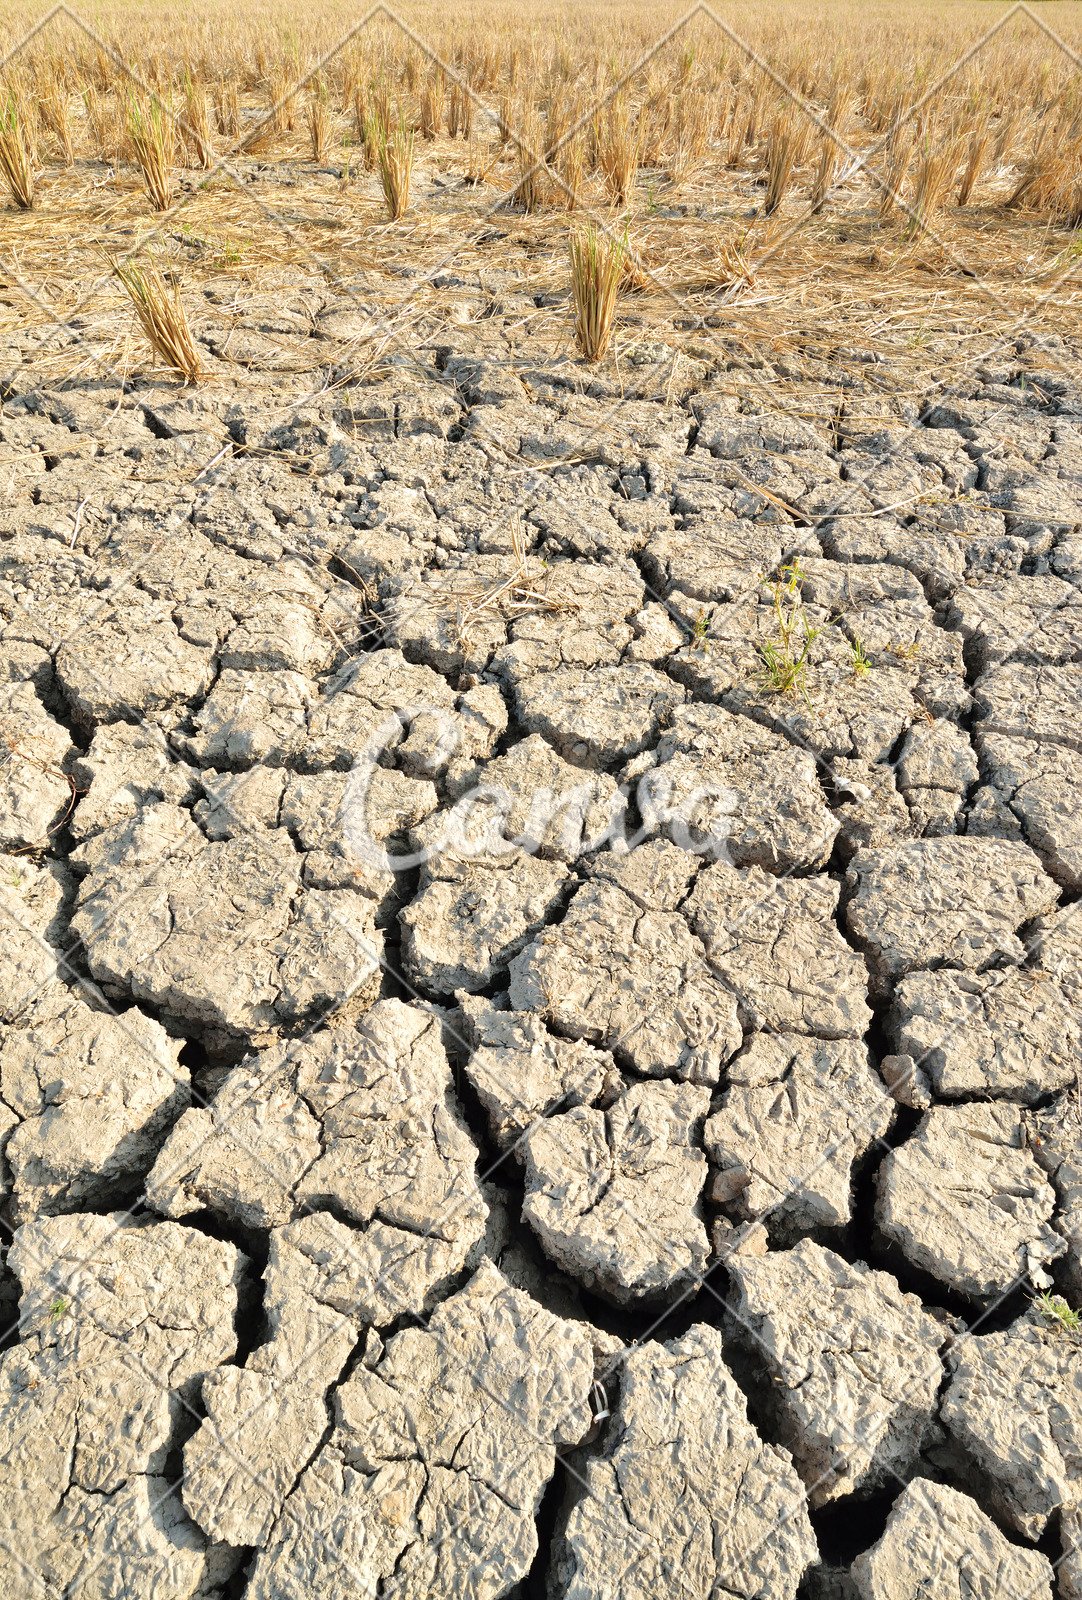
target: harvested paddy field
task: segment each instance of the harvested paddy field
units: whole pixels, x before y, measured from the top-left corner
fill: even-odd
[[[23,1600],[1082,1600],[1082,25],[1070,4],[923,6],[626,9],[321,12],[2,11],[0,153],[0,1597]]]

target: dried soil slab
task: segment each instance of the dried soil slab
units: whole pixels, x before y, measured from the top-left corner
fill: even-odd
[[[812,559],[802,563],[804,598],[814,606],[824,608],[850,641],[859,642],[872,664],[867,675],[872,681],[885,669],[903,667],[910,673],[917,700],[939,717],[957,714],[969,707],[961,638],[938,626],[920,581],[897,564],[860,562],[847,564]]]
[[[483,1232],[487,1212],[475,1175],[476,1150],[461,1118],[436,1017],[396,1000],[381,1000],[353,1028],[340,1026],[252,1057],[229,1074],[209,1108],[188,1110],[167,1140],[146,1182],[147,1201],[165,1216],[182,1217],[205,1208],[244,1228],[279,1226],[313,1209],[328,1208],[354,1225],[355,1302],[367,1321],[385,1323],[408,1310],[419,1311],[435,1288],[459,1271]]]
[[[897,648],[883,649],[867,672],[856,671],[853,643],[824,605],[802,604],[786,593],[780,603],[792,636],[789,652],[798,658],[805,648],[804,626],[814,632],[804,663],[801,685],[792,692],[781,692],[765,665],[764,652],[786,653],[782,629],[770,590],[762,589],[756,604],[738,603],[718,605],[710,612],[706,630],[668,663],[668,670],[702,700],[721,701],[731,709],[774,728],[798,747],[830,762],[839,757],[875,762],[889,762],[900,737],[923,714],[952,714],[967,696],[960,673],[942,666],[922,676],[916,638],[904,643],[905,630],[897,628]],[[699,602],[684,602],[675,593],[671,598],[690,628],[702,618]]]
[[[285,766],[302,749],[306,738],[309,713],[316,694],[310,681],[297,672],[240,671],[229,667],[223,670],[195,719],[196,734],[179,742],[184,751],[197,765],[223,770],[242,770],[257,763]]]
[[[33,643],[54,654],[58,642],[97,612],[103,603],[103,595],[95,589],[101,578],[96,564],[87,557],[54,539],[20,532],[0,545],[0,636],[9,650]]]
[[[508,644],[493,658],[492,670],[513,683],[536,673],[563,668],[586,669],[619,664],[636,635],[635,619],[646,603],[646,594],[640,576],[631,564],[597,565],[583,562],[559,561],[549,566],[534,587],[537,597],[534,607],[512,622]]]
[[[431,778],[449,761],[488,756],[495,738],[506,728],[506,710],[498,693],[491,685],[457,695],[435,670],[408,662],[398,650],[383,649],[367,653],[348,665],[327,683],[312,711],[301,762],[310,771],[332,768],[346,770],[362,757],[386,764],[393,760],[405,773],[418,778]]]
[[[580,1107],[542,1119],[524,1138],[525,1194],[523,1213],[552,1261],[588,1287],[624,1305],[677,1293],[698,1282],[707,1264],[708,1242],[699,1201],[708,1165],[699,1144],[702,1121],[709,1107],[709,1089],[686,1084],[651,1082],[632,1085],[604,1110]]]
[[[408,975],[424,992],[449,995],[462,988],[471,992],[490,986],[554,911],[568,882],[567,869],[560,863],[541,859],[511,846],[506,854],[488,855],[470,861],[441,853],[423,865],[420,891],[401,914],[403,964]]]
[[[51,833],[66,818],[74,799],[71,783],[65,775],[67,764],[74,750],[67,731],[46,712],[30,682],[5,685],[0,691],[0,848],[11,850],[47,847]]]
[[[644,1076],[713,1083],[742,1040],[734,998],[709,970],[700,946],[677,907],[686,895],[696,859],[667,842],[655,841],[622,856],[597,861],[594,878],[577,891],[560,925],[546,930],[511,962],[510,998],[514,1010],[537,1013],[558,1032],[614,1052],[618,1060]]]
[[[694,703],[678,708],[654,752],[633,764],[628,774],[638,779],[637,795],[640,812],[686,848],[713,854],[739,867],[756,866],[782,873],[824,866],[829,857],[839,825],[825,803],[813,756],[762,726],[717,706]]]
[[[686,909],[692,926],[703,942],[710,967],[739,1000],[741,1019],[749,1028],[806,1033],[826,1038],[862,1037],[872,1018],[866,999],[867,977],[862,957],[848,945],[836,926],[839,884],[825,877],[775,879],[755,867],[742,872],[720,862],[700,873]]]
[[[600,1455],[586,1460],[584,1487],[572,1486],[550,1576],[550,1590],[562,1600],[645,1600],[678,1593],[692,1600],[710,1600],[722,1594],[793,1600],[806,1569],[818,1556],[802,1487],[786,1451],[763,1443],[748,1419],[744,1397],[724,1362],[720,1334],[700,1324],[667,1345],[649,1342],[634,1350],[622,1364],[620,1400],[607,1429]]]
[[[947,1486],[919,1478],[904,1489],[892,1509],[882,1538],[855,1562],[852,1574],[858,1600],[996,1600],[1008,1596],[1037,1600],[1052,1600],[1053,1569],[1044,1555],[1013,1546],[971,1498]]]
[[[538,1120],[560,1109],[591,1104],[622,1082],[610,1055],[579,1039],[566,1039],[550,1033],[538,1016],[497,1008],[484,1000],[464,995],[460,1000],[475,1048],[464,1066],[465,1074],[486,1112],[493,1137],[501,1148],[510,1148]]]
[[[398,875],[416,863],[409,834],[437,809],[438,794],[434,784],[414,779],[394,769],[378,767],[367,770],[362,784],[355,775],[335,771],[294,775],[278,774],[280,800],[274,803],[274,788],[267,784],[268,815],[259,819],[262,825],[282,824],[304,852],[302,872],[304,884],[315,889],[352,889],[372,900],[376,927],[383,928],[391,923],[413,884]],[[238,809],[227,779],[215,785],[216,798],[205,811],[197,805],[195,814],[212,838],[219,825],[229,834],[238,831],[255,786],[260,790],[275,777],[274,769],[255,768],[233,780],[243,792],[243,803]],[[226,787],[226,805],[218,806],[217,796]]]
[[[1043,748],[1051,743],[1082,752],[1082,665],[1041,666],[1012,664],[1009,668],[998,667],[983,674],[977,682],[974,695],[979,736],[1000,735],[1011,739],[1034,740]]]
[[[942,1406],[943,1422],[990,1489],[990,1508],[1026,1539],[1038,1540],[1058,1510],[1082,1507],[1082,1337],[1032,1311],[1004,1332],[967,1337],[956,1344],[947,1357],[952,1376]]]
[[[749,414],[730,411],[734,398],[728,394],[713,399],[708,392],[692,396],[688,402],[699,423],[696,445],[718,459],[741,461],[749,451],[761,451],[771,455],[802,458],[809,456],[825,474],[831,471],[834,462],[828,453],[832,440],[827,430],[818,430],[812,420],[782,413]]]
[[[925,1115],[913,1137],[887,1155],[879,1170],[876,1223],[884,1239],[899,1248],[908,1261],[960,1295],[979,1302],[991,1302],[1065,1251],[1065,1240],[1048,1225],[1055,1209],[1055,1192],[1025,1144],[1022,1114],[1015,1106],[993,1103],[935,1108]]]
[[[867,1049],[861,1041],[821,1040],[791,1033],[756,1034],[728,1068],[721,1106],[706,1122],[704,1142],[714,1172],[710,1195],[737,1222],[763,1218],[772,1236],[785,1239],[847,1225],[852,1213],[852,1167],[890,1127],[894,1109],[871,1065]]]
[[[927,700],[920,698],[921,683],[911,662],[898,655],[879,656],[865,674],[854,669],[853,645],[838,631],[834,640],[815,643],[825,655],[829,643],[831,653],[808,678],[810,706],[798,695],[776,695],[759,675],[748,688],[740,687],[729,699],[734,708],[766,720],[796,744],[815,753],[822,763],[842,758],[872,763],[889,762],[901,736],[923,715],[952,713],[962,680],[951,678],[952,696],[947,702],[929,690]]]
[[[359,1367],[335,1395],[335,1425],[330,1437],[294,1488],[256,1558],[248,1590],[249,1600],[349,1600],[387,1585],[402,1600],[454,1600],[465,1594],[488,1600],[504,1595],[526,1575],[537,1549],[536,1517],[559,1450],[578,1443],[589,1426],[593,1357],[586,1328],[555,1316],[506,1281],[495,1267],[485,1262],[463,1290],[437,1308],[427,1329],[407,1329],[391,1339],[382,1355]]]
[[[353,1231],[326,1213],[313,1213],[271,1233],[263,1299],[269,1335],[241,1367],[221,1367],[204,1379],[201,1398],[207,1417],[185,1447],[183,1493],[186,1511],[208,1535],[238,1546],[263,1545],[299,1475],[319,1447],[332,1420],[327,1396],[359,1341],[361,1319],[382,1309],[374,1304]]]
[[[5,1594],[81,1591],[97,1595],[154,1593],[166,1600],[204,1600],[236,1565],[232,1552],[209,1544],[185,1515],[164,1473],[175,1426],[198,1396],[199,1380],[235,1353],[234,1317],[245,1259],[233,1246],[172,1223],[139,1224],[123,1213],[43,1219],[17,1230],[9,1259],[22,1285],[22,1340],[0,1359],[0,1424],[6,1447],[0,1470],[0,1586]]]
[[[1057,1096],[1045,1110],[1031,1113],[1027,1121],[1027,1141],[1039,1165],[1049,1176],[1057,1196],[1056,1228],[1067,1240],[1067,1250],[1057,1270],[1057,1276],[1076,1304],[1082,1297],[1082,1103],[1076,1090]]]
[[[380,941],[374,927],[372,901],[354,891],[305,889],[301,880],[302,859],[285,829],[276,828],[209,843],[186,812],[166,804],[147,807],[134,822],[109,828],[79,849],[75,859],[87,870],[71,929],[82,941],[92,973],[108,987],[152,1003],[193,1026],[239,1034],[257,1033],[286,1021],[302,1019],[348,999],[360,1004],[378,991]]]
[[[987,779],[1020,827],[1023,837],[1040,856],[1049,874],[1071,893],[1082,889],[1082,827],[1075,798],[1082,780],[1082,753],[1064,744],[1041,744],[1036,741],[978,734],[977,740]]]
[[[1082,653],[1082,599],[1075,585],[1051,575],[1002,577],[978,586],[956,589],[948,608],[947,623],[961,630],[974,664],[982,671],[1008,660],[1024,663],[1078,662]]]
[[[326,670],[342,646],[354,643],[363,623],[357,590],[284,552],[273,560],[246,560],[191,529],[183,561],[177,563],[174,545],[150,557],[140,568],[140,585],[175,604],[177,625],[191,642],[216,647],[220,666],[242,670],[295,671],[308,675]],[[252,519],[243,511],[240,515],[251,526]]]
[[[527,731],[541,734],[561,755],[577,766],[611,768],[646,749],[685,698],[684,691],[670,679],[644,663],[634,662],[594,669],[564,668],[537,674],[515,683],[514,696],[519,717]]]
[[[905,737],[896,767],[897,783],[911,814],[915,832],[925,836],[938,836],[956,831],[962,804],[966,795],[979,778],[977,760],[966,733],[953,722],[940,718],[930,723],[917,724]]]
[[[30,859],[20,857],[4,861],[5,871],[0,876],[0,1021],[6,1022],[20,1017],[63,967],[62,954],[73,943],[66,930],[65,905],[71,891],[70,877],[60,864],[49,862],[37,867]]]
[[[1073,1006],[1082,1008],[1082,902],[1075,901],[1036,921],[1029,941],[1034,968],[1054,979]]]
[[[153,1161],[169,1128],[189,1103],[189,1072],[178,1062],[180,1046],[156,1022],[132,1006],[120,1015],[95,1010],[58,984],[49,985],[15,1027],[0,1035],[0,1118],[9,1112],[12,1130],[2,1145],[14,1220],[18,1224],[38,1214],[76,1211],[88,1207],[104,1207],[130,1196]]]
[[[818,529],[825,551],[838,561],[873,562],[889,561],[913,573],[933,600],[942,600],[964,581],[969,541],[978,529],[959,525],[946,516],[947,512],[967,510],[972,518],[972,508],[942,506],[934,509],[916,504],[905,509],[915,514],[914,522],[901,523],[888,516],[866,517],[849,514]],[[993,530],[1002,540],[1004,523],[1002,512],[993,514]]]
[[[605,773],[588,772],[567,762],[538,734],[531,734],[504,754],[461,775],[454,786],[462,792],[444,827],[447,837],[460,833],[475,849],[496,848],[504,841],[515,843],[529,853],[570,863],[624,834],[625,801],[615,780]]]
[[[477,554],[465,565],[391,578],[381,585],[382,619],[388,643],[410,659],[453,677],[463,672],[479,673],[486,667],[494,652],[506,642],[509,616],[515,611],[515,596],[523,589],[533,592],[544,576],[543,564],[531,556],[521,568],[514,554]]]
[[[181,636],[168,603],[151,599],[133,584],[126,584],[121,598],[113,603],[103,596],[99,613],[61,645],[56,658],[57,679],[76,719],[85,725],[118,720],[135,720],[204,694],[214,678],[214,657],[208,649],[196,647]],[[63,638],[75,618],[58,635]]]
[[[741,600],[757,588],[763,574],[774,571],[784,557],[793,532],[789,527],[752,523],[732,518],[695,519],[690,527],[667,530],[649,541],[643,552],[643,570],[655,589],[667,595],[673,589],[701,601],[712,602]]]
[[[1023,844],[995,839],[941,838],[913,841],[859,853],[850,864],[846,880],[851,895],[846,920],[852,935],[868,950],[874,972],[881,982],[891,981],[914,969],[950,966],[977,971],[999,959],[1021,960],[1025,949],[1015,930],[1055,905],[1059,893],[1035,854]]]
[[[980,973],[947,971],[912,974],[898,984],[888,1023],[888,1035],[896,1052],[911,1056],[935,1095],[949,1100],[985,1096],[1031,1104],[1075,1081],[1082,1046],[1082,1028],[1075,1008],[1051,975],[1032,969],[1009,968]]]
[[[890,764],[835,756],[830,764],[835,813],[840,823],[837,845],[841,856],[846,862],[859,850],[880,848],[913,836],[918,830],[906,801],[899,789],[894,768]]]
[[[164,734],[153,725],[116,722],[96,728],[86,754],[76,758],[71,769],[82,795],[71,818],[71,830],[81,840],[117,823],[133,820],[144,807],[162,801],[178,806],[187,805],[198,793],[197,773],[171,753]]]
[[[771,1251],[760,1258],[737,1251],[728,1260],[738,1293],[732,1310],[770,1384],[767,1401],[815,1508],[846,1495],[892,1485],[909,1474],[932,1430],[943,1373],[939,1352],[946,1330],[924,1311],[917,1296],[903,1293],[890,1275],[848,1261],[806,1239],[788,1251]]]

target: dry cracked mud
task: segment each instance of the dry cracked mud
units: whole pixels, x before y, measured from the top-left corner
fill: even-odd
[[[789,406],[702,346],[639,360],[631,378],[516,357],[502,332],[530,297],[491,284],[492,317],[433,337],[361,382],[254,384],[4,386],[0,456],[11,476],[0,529],[0,1162],[5,1338],[0,1354],[0,1594],[21,1600],[639,1600],[1081,1600],[1082,1583],[1082,927],[1082,375],[1069,349],[1024,339],[917,398],[872,366],[826,408],[816,381]],[[350,309],[313,284],[324,329]]]

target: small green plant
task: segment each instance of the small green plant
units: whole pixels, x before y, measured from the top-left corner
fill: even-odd
[[[1082,1329],[1082,1315],[1070,1306],[1063,1297],[1050,1291],[1046,1291],[1035,1297],[1034,1303],[1040,1315],[1051,1323],[1055,1323],[1065,1331],[1075,1333]]]
[[[850,649],[852,668],[855,676],[862,677],[868,673],[872,666],[872,662],[865,650],[859,636],[855,635],[850,643]]]
[[[807,685],[807,670],[812,646],[820,631],[809,624],[801,596],[801,585],[804,575],[796,561],[782,567],[771,586],[777,635],[775,639],[764,641],[758,648],[764,667],[762,682],[763,691],[783,697],[799,697],[810,707],[811,703]]]
[[[709,653],[709,646],[708,631],[711,619],[706,609],[699,611],[692,624],[692,638],[693,648],[700,650],[705,653]]]
[[[70,1311],[70,1303],[68,1299],[62,1296],[55,1299],[50,1308],[49,1314],[50,1322],[55,1325]]]

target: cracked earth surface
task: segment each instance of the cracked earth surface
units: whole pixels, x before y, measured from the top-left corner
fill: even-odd
[[[816,385],[786,407],[706,354],[620,380],[506,359],[497,318],[348,392],[95,385],[7,386],[0,423],[0,662],[2,666],[0,1100],[6,1341],[0,1361],[0,1594],[189,1600],[353,1600],[354,1596],[883,1600],[1082,1596],[1082,1337],[1040,1309],[1039,1291],[1082,1296],[1082,920],[1082,597],[1082,375],[1069,347],[1021,339],[946,388],[914,397],[871,369],[827,405]],[[773,693],[761,652],[794,620],[815,634],[795,692]]]

